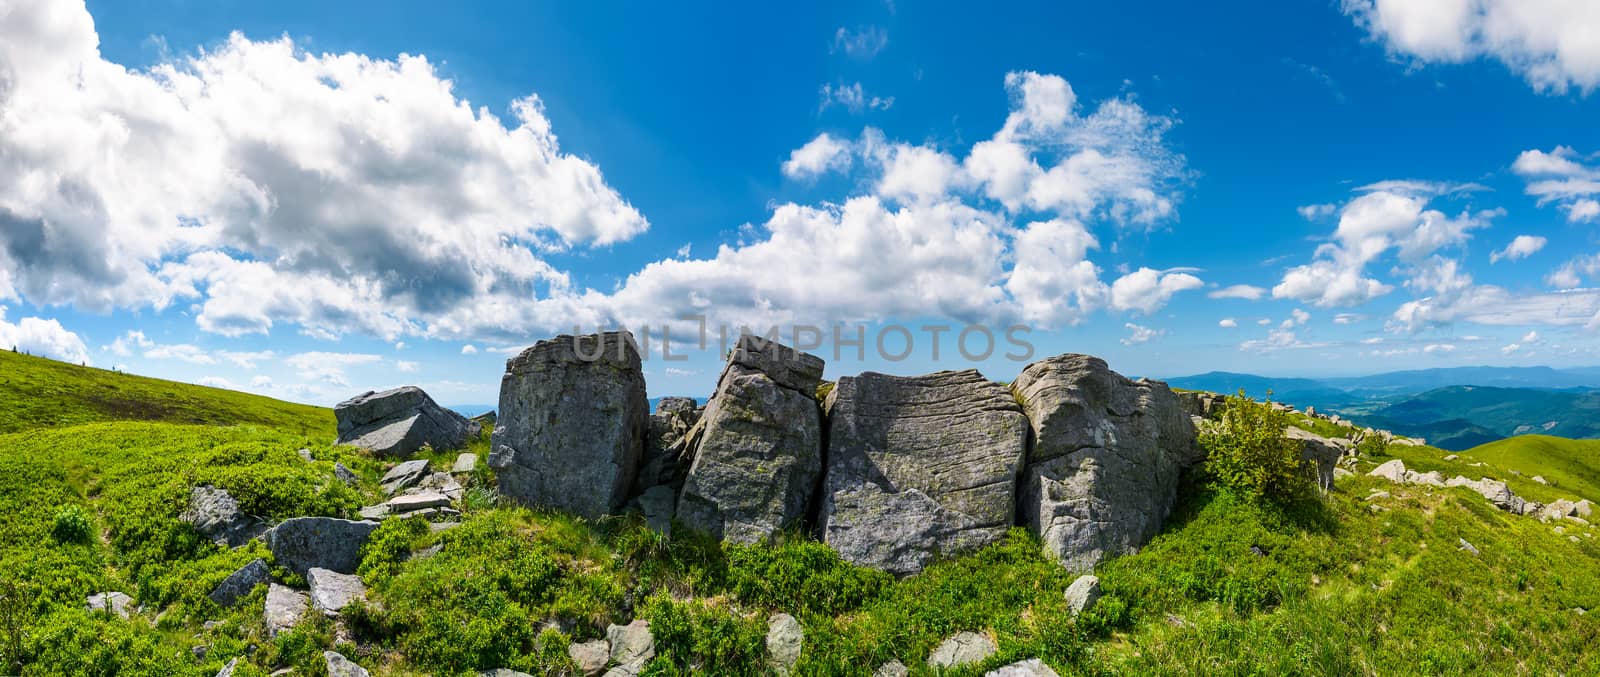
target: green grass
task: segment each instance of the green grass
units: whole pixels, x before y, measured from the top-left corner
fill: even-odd
[[[239,392],[119,373],[0,350],[0,433],[119,420],[141,420],[214,425],[252,424],[296,432],[334,437],[334,419],[330,409],[291,403]]]
[[[1530,499],[1586,495],[1594,447],[1535,437],[1515,451],[1490,448],[1448,462],[1437,448],[1392,446],[1385,457],[1366,459],[1326,497],[1303,494],[1284,505],[1244,498],[1197,471],[1186,474],[1168,527],[1140,552],[1099,566],[1105,596],[1093,611],[1073,619],[1062,596],[1074,578],[1045,556],[1036,537],[1014,528],[1003,541],[900,580],[843,562],[830,548],[794,533],[772,546],[732,546],[684,534],[671,539],[647,530],[636,517],[593,521],[499,504],[488,490],[493,477],[481,468],[470,476],[462,526],[436,533],[417,521],[387,521],[374,536],[359,571],[370,588],[370,603],[351,611],[347,635],[319,617],[268,641],[261,620],[262,588],[231,610],[216,607],[205,595],[238,565],[269,554],[258,542],[232,552],[204,541],[178,519],[192,485],[208,483],[227,488],[249,511],[275,520],[299,515],[345,515],[378,499],[374,482],[385,465],[348,448],[331,448],[323,410],[308,408],[305,420],[272,427],[248,418],[274,406],[259,402],[205,425],[124,421],[39,426],[0,438],[0,664],[21,654],[24,666],[0,665],[3,675],[211,675],[234,656],[248,656],[235,674],[255,677],[288,667],[303,675],[322,675],[321,650],[337,649],[379,675],[464,675],[501,666],[539,675],[568,674],[567,644],[603,636],[607,624],[650,619],[658,651],[645,674],[763,675],[767,618],[778,610],[797,616],[806,633],[797,675],[861,675],[894,658],[920,677],[935,675],[924,660],[942,639],[962,629],[988,633],[1000,648],[996,657],[945,675],[974,677],[1011,661],[1038,656],[1063,675],[1600,674],[1600,615],[1572,611],[1600,609],[1600,547],[1592,527],[1507,515],[1465,488],[1399,486],[1360,474],[1393,456],[1422,471],[1501,477]],[[88,593],[125,591],[146,609],[127,621],[82,610]],[[336,459],[357,471],[363,481],[349,488],[331,478]],[[455,449],[427,452],[437,468],[454,461]],[[1536,472],[1557,483],[1551,488],[1526,479]],[[294,451],[311,448],[317,460],[307,464]],[[1390,492],[1390,498],[1363,500],[1375,488]],[[273,569],[280,582],[299,583],[291,573]],[[1480,555],[1458,549],[1458,538],[1473,543]],[[483,455],[486,438],[468,446]]]
[[[1537,475],[1542,477],[1561,493],[1570,498],[1585,498],[1600,504],[1600,440],[1577,440],[1541,435],[1522,435],[1476,447],[1459,454],[1464,459],[1482,462],[1501,471],[1517,470],[1525,479]]]

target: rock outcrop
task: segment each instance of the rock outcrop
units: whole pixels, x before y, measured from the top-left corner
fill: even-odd
[[[822,471],[821,412],[814,395],[825,365],[820,358],[747,334],[738,342],[699,423],[704,428],[692,453],[694,458],[677,504],[677,518],[682,524],[725,540],[741,543],[763,542],[803,518]]]
[[[220,545],[228,547],[239,547],[264,532],[268,525],[259,518],[244,514],[236,501],[226,490],[210,486],[198,486],[191,489],[190,504],[186,511],[179,516],[181,520],[190,524],[204,537]]]
[[[692,431],[696,431],[703,411],[693,399],[684,397],[664,397],[658,403],[655,411],[649,418],[647,434],[635,483],[635,494],[641,494],[655,487],[670,487],[674,495],[681,489],[693,458],[690,452]]]
[[[900,377],[868,372],[855,377],[842,377],[828,396],[829,434],[826,474],[820,499],[819,524],[823,539],[848,561],[902,575],[918,572],[937,557],[977,548],[1001,539],[1014,521],[1016,482],[1026,449],[1028,423],[1007,388],[984,378],[976,369],[911,377]]]
[[[369,677],[370,672],[338,653],[331,651],[324,651],[323,653],[326,669],[329,677]]]
[[[292,627],[300,621],[309,608],[309,599],[307,595],[276,583],[270,583],[263,611],[264,624],[270,639],[279,633]]]
[[[1072,571],[1087,572],[1106,557],[1133,552],[1158,533],[1174,501],[1180,470],[1202,459],[1193,422],[1165,383],[1147,380],[1133,381],[1110,370],[1102,359],[1069,353],[1027,365],[1012,387],[1027,414],[1034,440],[1022,481],[1020,513],[1024,524],[1040,536],[1047,553]]]
[[[799,660],[803,646],[803,629],[798,620],[786,613],[778,613],[769,618],[769,629],[766,639],[767,659],[767,669],[775,675],[784,676],[789,675]]]
[[[1290,425],[1285,430],[1285,436],[1300,443],[1302,451],[1301,460],[1314,474],[1319,490],[1325,493],[1333,488],[1334,480],[1334,473],[1340,459],[1344,453],[1344,449],[1329,439]]]
[[[130,616],[133,599],[124,593],[115,591],[90,594],[86,600],[86,611],[114,614],[119,617],[125,619]]]
[[[994,640],[986,634],[974,632],[959,632],[943,641],[930,655],[928,661],[929,666],[936,669],[945,669],[978,663],[997,653],[998,648]]]
[[[284,521],[266,533],[264,540],[273,554],[277,564],[304,576],[313,567],[349,574],[355,572],[361,561],[361,550],[379,523],[372,521],[355,521],[324,517],[300,517]]]
[[[334,616],[351,603],[366,598],[366,588],[358,576],[313,567],[306,574],[312,606],[325,615]]]
[[[648,424],[648,406],[640,357],[631,335],[622,331],[594,335],[564,336],[541,341],[509,360],[502,380],[498,420],[492,438],[489,466],[497,472],[501,494],[523,503],[568,511],[592,519],[614,512],[626,502],[637,471]]]
[[[407,457],[425,445],[440,450],[464,447],[475,427],[463,416],[438,405],[421,389],[412,385],[381,392],[368,392],[339,403],[334,410],[338,425],[337,444],[356,446],[379,456]]]
[[[225,607],[233,606],[238,600],[250,594],[257,585],[268,583],[270,579],[269,569],[263,559],[257,558],[232,573],[209,594],[210,599],[220,606]]]

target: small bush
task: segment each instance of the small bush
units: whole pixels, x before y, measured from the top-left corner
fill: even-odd
[[[398,572],[402,562],[411,552],[418,541],[430,533],[427,522],[419,517],[385,520],[372,534],[362,551],[362,558],[357,573],[368,586],[377,586],[384,584]]]
[[[849,564],[827,545],[813,541],[797,539],[776,546],[754,545],[727,545],[730,583],[736,595],[744,601],[801,614],[818,614],[831,616],[851,611],[878,597],[894,582],[887,573]]]
[[[1291,500],[1309,487],[1308,477],[1302,473],[1301,444],[1284,436],[1287,420],[1272,409],[1269,401],[1257,402],[1246,397],[1241,389],[1238,396],[1230,400],[1220,419],[1204,426],[1198,439],[1208,454],[1207,468],[1221,485],[1250,497],[1281,501]]]
[[[75,504],[69,504],[62,507],[56,512],[52,529],[52,535],[57,542],[83,544],[87,543],[91,540],[93,533],[93,525],[90,516],[82,506]]]
[[[746,617],[737,616],[727,609],[696,601],[678,602],[663,594],[651,597],[642,606],[639,616],[649,618],[651,631],[656,641],[657,657],[648,668],[649,675],[705,674],[735,676],[767,674],[764,668],[766,625],[765,615]]]

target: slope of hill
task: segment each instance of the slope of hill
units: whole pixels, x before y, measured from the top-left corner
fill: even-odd
[[[67,426],[101,421],[140,420],[217,425],[251,424],[298,432],[317,432],[331,437],[334,432],[334,418],[330,409],[287,402],[245,393],[114,372],[0,350],[0,434],[34,428]]]
[[[1561,491],[1600,503],[1600,440],[1576,440],[1543,435],[1523,435],[1471,448],[1460,455],[1464,458],[1470,458],[1506,472],[1514,471],[1526,477],[1540,476]]]

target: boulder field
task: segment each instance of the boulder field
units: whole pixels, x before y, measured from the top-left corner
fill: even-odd
[[[596,518],[632,507],[643,511],[655,529],[679,525],[737,543],[767,542],[783,531],[808,528],[848,561],[901,575],[916,573],[937,559],[993,543],[1019,523],[1040,536],[1047,554],[1069,569],[1087,572],[1105,558],[1134,551],[1158,532],[1172,507],[1180,471],[1204,459],[1187,405],[1162,382],[1122,377],[1096,357],[1068,354],[1034,362],[1008,387],[969,369],[906,377],[869,372],[841,378],[830,390],[822,388],[823,359],[755,336],[743,335],[731,352],[715,391],[702,409],[685,398],[665,398],[653,415],[648,411],[640,357],[631,334],[616,332],[542,340],[507,362],[488,465],[497,471],[502,495],[520,502]]]

